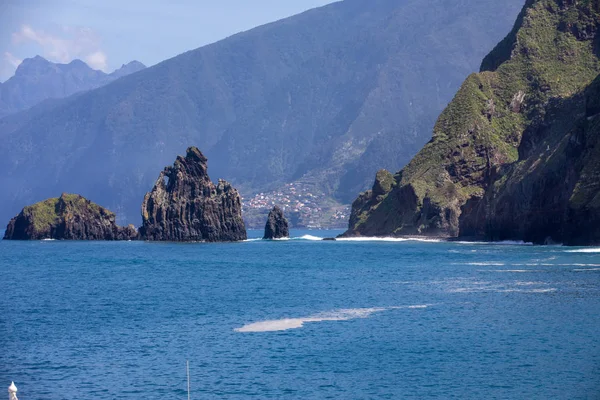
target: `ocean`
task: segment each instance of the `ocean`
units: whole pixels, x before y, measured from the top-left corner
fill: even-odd
[[[0,242],[0,265],[4,293],[0,298],[0,377],[6,388],[14,379],[20,399],[186,399],[186,360],[190,365],[191,399],[293,399],[600,399],[600,248],[539,247],[513,243],[494,244],[401,240],[323,242],[318,239],[340,232],[292,231],[293,239],[285,241],[256,241],[262,232],[252,231],[248,242],[228,244],[185,244],[130,242]]]

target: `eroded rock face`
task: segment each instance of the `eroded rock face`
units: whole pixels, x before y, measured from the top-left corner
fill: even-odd
[[[175,241],[182,242],[201,241],[212,242],[245,240],[247,236],[242,214],[241,198],[237,190],[224,180],[220,180],[216,186],[207,175],[207,158],[195,147],[189,147],[185,157],[179,156],[172,167],[167,167],[160,174],[151,192],[147,193],[142,204],[142,214],[143,224],[139,231],[143,240],[156,241]]]
[[[485,59],[480,73],[469,76],[436,123],[432,138],[404,169],[397,173],[391,186],[379,185],[385,174],[378,175],[373,189],[360,195],[353,205],[347,236],[405,236],[420,235],[485,240],[522,240],[539,244],[558,243],[573,245],[600,245],[600,155],[599,145],[600,129],[600,57],[596,49],[600,24],[600,9],[590,2],[551,0],[528,0],[511,33]]]
[[[289,225],[287,220],[285,217],[283,211],[279,207],[275,206],[271,211],[268,216],[267,222],[265,228],[264,239],[274,239],[289,238]]]
[[[115,214],[106,209],[95,204],[79,195],[71,194],[63,194],[58,198],[49,199],[24,208],[21,212],[9,222],[3,239],[10,240],[39,240],[46,239],[69,240],[134,240],[138,238],[138,233],[134,226],[118,227],[115,221]]]

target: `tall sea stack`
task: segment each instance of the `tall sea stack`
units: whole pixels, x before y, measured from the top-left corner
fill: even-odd
[[[165,168],[160,174],[151,192],[146,194],[142,206],[143,225],[140,229],[141,239],[153,241],[193,242],[197,241],[216,242],[240,241],[248,238],[242,216],[241,198],[238,191],[225,181],[220,179],[217,186],[210,179],[207,173],[207,158],[195,147],[189,147],[185,157],[178,156],[173,166]]]
[[[265,228],[264,239],[276,239],[289,238],[289,227],[287,219],[285,217],[283,211],[279,207],[275,206],[271,211],[268,216],[267,222]]]

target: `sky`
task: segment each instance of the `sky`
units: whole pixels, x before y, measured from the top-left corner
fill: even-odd
[[[67,63],[77,58],[82,59],[95,69],[111,72],[129,61],[137,60],[149,66],[182,53],[214,42],[236,33],[273,21],[333,2],[332,0],[174,0],[170,1],[152,0],[0,0],[0,82],[6,81],[24,58],[40,55],[54,62]]]

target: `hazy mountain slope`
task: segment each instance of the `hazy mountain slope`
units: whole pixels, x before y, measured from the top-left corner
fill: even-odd
[[[526,240],[544,244],[545,239],[573,244],[587,244],[600,242],[600,205],[598,201],[600,169],[599,157],[596,147],[599,130],[597,119],[598,107],[599,42],[600,10],[595,2],[568,2],[560,0],[529,0],[518,19],[514,29],[484,60],[481,73],[470,75],[439,119],[434,130],[434,137],[396,177],[380,172],[374,189],[361,195],[354,204],[348,235],[412,235],[416,234]]]
[[[0,85],[0,118],[13,113],[27,109],[47,99],[67,97],[77,92],[97,88],[114,80],[145,68],[144,64],[134,61],[127,64],[110,74],[91,68],[81,60],[75,60],[67,64],[59,64],[51,62],[39,56],[23,60],[17,69],[15,75]]]
[[[374,0],[346,0],[245,32],[209,46],[194,50],[65,102],[35,116],[24,115],[9,124],[0,124],[0,166],[4,172],[0,184],[11,189],[0,195],[1,212],[9,216],[25,205],[63,190],[80,193],[116,211],[119,216],[136,222],[142,196],[152,185],[161,167],[191,144],[199,147],[208,156],[213,177],[229,179],[246,194],[299,179],[317,181],[338,198],[350,199],[379,167],[400,168],[429,137],[434,120],[466,75],[476,69],[480,59],[501,38],[522,5],[520,0],[506,2],[465,0]]]

